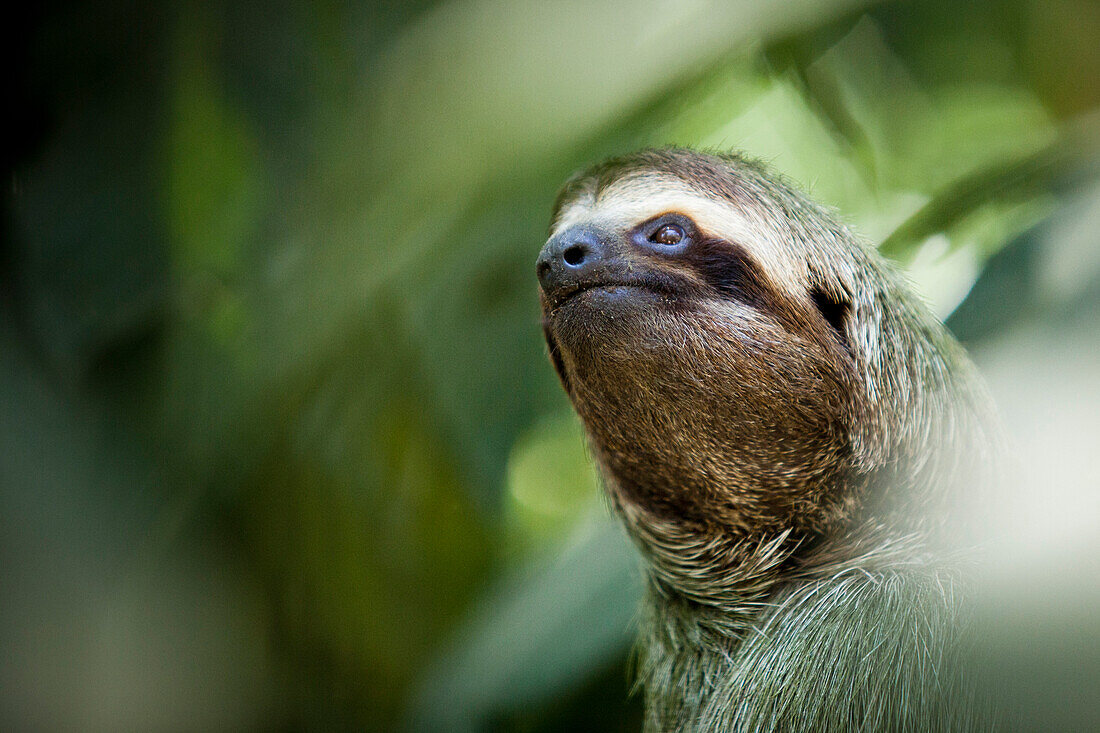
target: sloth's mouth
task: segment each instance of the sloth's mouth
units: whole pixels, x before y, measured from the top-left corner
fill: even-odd
[[[637,283],[615,282],[590,282],[580,284],[568,291],[558,296],[552,304],[551,311],[556,311],[567,303],[585,294],[596,291],[641,290],[646,289]]]

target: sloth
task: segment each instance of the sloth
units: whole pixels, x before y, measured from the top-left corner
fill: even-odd
[[[807,730],[948,730],[989,728],[990,714],[965,672],[967,565],[955,539],[966,534],[961,507],[985,495],[998,434],[984,389],[965,353],[891,265],[829,214],[760,165],[738,155],[672,148],[643,151],[603,162],[569,179],[555,201],[548,240],[536,260],[544,334],[551,361],[583,425],[610,503],[645,559],[647,589],[640,618],[637,672],[648,731]]]

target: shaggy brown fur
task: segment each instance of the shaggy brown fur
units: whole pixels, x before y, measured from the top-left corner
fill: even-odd
[[[936,538],[961,490],[977,490],[994,437],[988,430],[984,394],[964,353],[888,264],[821,209],[754,164],[737,156],[668,149],[642,152],[603,163],[569,180],[555,204],[551,236],[538,261],[546,341],[556,369],[587,431],[611,501],[648,561],[651,585],[643,631],[640,683],[645,689],[650,730],[916,728],[973,725],[972,705],[953,672],[951,643],[958,631],[957,572],[936,553]],[[673,246],[662,245],[654,233],[670,224],[685,237]]]

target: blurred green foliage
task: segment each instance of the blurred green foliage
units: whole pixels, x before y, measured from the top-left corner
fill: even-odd
[[[666,143],[748,150],[805,188],[905,265],[942,317],[959,309],[959,332],[974,344],[1010,331],[1023,314],[1004,310],[1006,299],[1042,303],[1042,223],[1096,184],[1100,11],[1089,0],[871,3],[848,0],[800,0],[789,3],[511,3],[500,0],[245,5],[215,0],[199,3],[60,3],[30,10],[6,32],[16,78],[0,279],[0,551],[6,568],[0,628],[0,718],[8,728],[226,729],[637,729],[638,701],[626,699],[630,623],[641,580],[630,548],[604,512],[580,432],[543,353],[532,265],[557,186],[573,170],[606,154]]]

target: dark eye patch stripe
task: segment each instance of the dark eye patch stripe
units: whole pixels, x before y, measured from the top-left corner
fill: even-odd
[[[780,307],[773,290],[763,272],[742,247],[721,239],[703,239],[694,243],[683,255],[683,259],[704,281],[721,294],[747,304],[755,308],[776,313]]]
[[[709,238],[694,242],[680,260],[693,269],[696,275],[721,295],[748,305],[756,310],[770,314],[792,332],[811,335],[820,343],[839,343],[846,355],[851,355],[851,346],[847,337],[845,325],[851,306],[845,301],[837,301],[818,289],[809,294],[813,309],[807,309],[790,297],[784,297],[779,289],[774,286],[757,262],[738,244],[716,238]],[[820,318],[811,315],[815,309]]]

